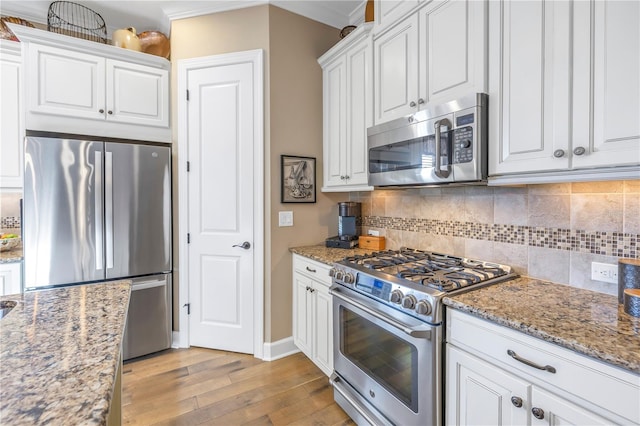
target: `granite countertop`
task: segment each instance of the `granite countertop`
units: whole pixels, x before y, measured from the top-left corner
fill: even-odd
[[[0,251],[0,263],[12,263],[21,262],[23,259],[23,249],[21,244],[11,250],[4,251]]]
[[[554,283],[524,277],[443,299],[445,305],[541,339],[635,373],[640,375],[640,318],[633,317],[625,313],[614,296]]]
[[[81,424],[86,425],[105,424],[113,395],[113,389],[120,360],[121,345],[128,308],[131,284],[129,280],[93,284],[30,292],[0,298],[4,301],[11,300],[19,302],[11,312],[0,320],[0,423],[18,425],[55,424],[62,425]]]
[[[352,249],[330,248],[323,245],[315,245],[311,246],[295,247],[289,249],[290,252],[296,254],[301,255],[326,264],[331,265],[335,262],[339,261],[349,256],[369,254],[375,251],[375,250],[356,248]]]

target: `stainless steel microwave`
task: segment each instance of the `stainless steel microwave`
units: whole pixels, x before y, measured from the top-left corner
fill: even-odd
[[[408,116],[372,127],[367,130],[368,142],[368,184],[375,187],[425,186],[429,185],[486,183],[487,176],[488,96],[483,93],[476,93],[453,101],[432,106]]]

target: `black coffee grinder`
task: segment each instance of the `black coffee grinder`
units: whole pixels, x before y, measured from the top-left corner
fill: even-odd
[[[357,202],[338,202],[339,213],[338,230],[339,235],[332,237],[326,239],[326,247],[341,248],[349,249],[357,246],[360,232],[360,228],[356,223],[357,219],[361,213],[361,204]]]

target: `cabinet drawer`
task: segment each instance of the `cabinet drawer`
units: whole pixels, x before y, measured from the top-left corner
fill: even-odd
[[[608,365],[558,346],[455,310],[448,309],[448,317],[447,338],[448,342],[467,351],[531,382],[548,388],[568,398],[576,396],[582,399],[589,405],[593,404],[601,412],[609,414],[607,417],[621,416],[635,423],[640,423],[640,411],[637,404],[640,399],[640,376]],[[516,356],[540,366],[550,366],[555,369],[555,373],[535,368],[513,358],[507,351],[512,351]]]
[[[331,279],[329,275],[330,266],[299,255],[293,255],[293,266],[295,271],[301,273],[329,286],[331,285]]]

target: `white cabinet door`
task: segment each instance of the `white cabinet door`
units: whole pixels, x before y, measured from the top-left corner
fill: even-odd
[[[312,288],[312,279],[294,271],[293,278],[293,334],[294,344],[311,359],[313,359],[313,332],[314,328],[313,319],[313,296],[309,289]]]
[[[167,70],[114,60],[106,60],[106,97],[107,119],[123,123],[128,123],[140,125],[169,127],[169,83],[168,78],[169,74]]]
[[[584,168],[608,166],[639,165],[640,159],[640,1],[596,1],[575,3],[575,42],[579,43],[574,64],[574,113],[573,168]],[[589,49],[588,40],[593,40],[593,48]],[[578,155],[580,147],[585,149],[583,154]],[[589,27],[593,32],[593,37],[589,38]],[[592,92],[592,104],[588,97]],[[589,116],[591,105],[593,117]],[[589,56],[591,52],[593,56],[590,63]],[[585,124],[593,122],[592,127]]]
[[[375,22],[377,27],[382,27],[388,25],[401,18],[425,0],[376,0],[374,8]]]
[[[23,103],[21,87],[21,56],[19,42],[1,41],[0,46],[0,167],[0,188],[23,188],[23,153],[22,142],[24,134],[23,119]]]
[[[323,191],[354,191],[373,190],[367,185],[368,172],[367,128],[373,124],[372,42],[369,33],[372,24],[368,24],[351,33],[348,39],[333,48],[318,60],[323,69]]]
[[[105,59],[97,56],[49,46],[30,44],[28,52],[28,62],[29,66],[26,71],[26,81],[29,88],[28,108],[33,113],[54,115],[97,120],[104,120],[105,114]]]
[[[22,292],[21,275],[21,263],[4,263],[0,265],[0,296],[5,295],[17,294]]]
[[[346,76],[347,75],[345,56],[341,56],[323,69],[323,84],[324,98],[323,102],[324,132],[323,156],[324,160],[324,187],[344,185],[347,161],[346,144],[347,117]]]
[[[332,298],[327,287],[319,283],[314,283],[314,305],[315,316],[314,321],[315,325],[314,332],[314,357],[316,364],[329,376],[333,371],[333,329]]]
[[[399,22],[374,39],[374,123],[377,124],[401,117],[416,111],[418,104],[418,15],[414,14]]]
[[[345,139],[347,156],[347,174],[346,184],[350,186],[357,186],[366,187],[368,182],[368,163],[367,128],[373,126],[373,96],[372,73],[372,48],[371,39],[367,37],[352,47],[346,54],[347,74],[346,90],[347,96],[347,139]]]
[[[558,426],[574,425],[578,426],[583,425],[588,425],[592,426],[601,425],[610,425],[615,423],[610,420],[607,420],[584,408],[549,392],[534,386],[533,388],[531,402],[531,426],[541,425]]]
[[[446,389],[446,415],[445,423],[451,425],[504,425],[527,424],[530,385],[498,368],[447,344]]]
[[[420,79],[419,98],[429,103],[437,103],[449,101],[474,92],[486,92],[487,60],[486,33],[487,3],[483,1],[467,0],[434,1],[419,11],[420,46],[419,57],[419,71]]]
[[[490,138],[491,142],[489,171],[490,175],[511,173],[565,169],[569,167],[569,148],[571,124],[570,92],[571,52],[571,3],[564,0],[542,1],[489,1],[490,79],[489,83],[490,115]]]

